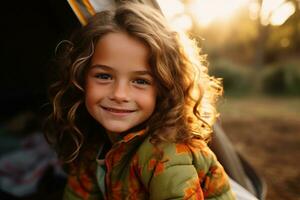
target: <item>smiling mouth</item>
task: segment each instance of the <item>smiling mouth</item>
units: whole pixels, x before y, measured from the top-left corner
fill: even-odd
[[[110,112],[119,113],[130,113],[135,112],[135,110],[121,109],[112,108],[100,106],[105,110],[106,110]]]

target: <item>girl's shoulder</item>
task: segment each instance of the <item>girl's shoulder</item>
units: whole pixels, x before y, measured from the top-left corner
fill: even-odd
[[[204,141],[194,139],[191,144],[181,143],[164,142],[157,146],[153,145],[150,141],[150,138],[146,138],[144,142],[140,146],[136,154],[135,161],[138,172],[144,185],[148,186],[156,198],[152,199],[171,199],[169,194],[173,193],[185,199],[190,190],[193,196],[202,195],[201,189],[205,198],[220,199],[234,199],[233,195],[231,191],[227,176],[222,166],[218,161],[215,155]],[[171,192],[169,188],[173,188]],[[199,188],[196,191],[195,188]],[[163,196],[165,198],[159,198]]]
[[[155,145],[150,142],[150,137],[147,137],[143,142],[138,149],[136,154],[138,159],[139,163],[143,165],[146,165],[150,163],[159,162],[165,163],[167,165],[193,165],[197,169],[207,171],[213,166],[219,164],[215,155],[209,147],[205,141],[199,139],[195,139],[190,143],[181,143],[167,142],[163,142],[158,145]]]

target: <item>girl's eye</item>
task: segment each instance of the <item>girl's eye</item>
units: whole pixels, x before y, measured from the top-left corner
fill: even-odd
[[[150,81],[143,79],[137,79],[132,82],[139,85],[150,85]]]
[[[95,77],[102,80],[111,80],[112,78],[113,77],[109,74],[103,73],[99,73],[101,74],[96,74]]]

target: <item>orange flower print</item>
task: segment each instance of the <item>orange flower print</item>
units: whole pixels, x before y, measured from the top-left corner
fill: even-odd
[[[140,184],[136,178],[134,179],[135,178],[131,178],[128,183],[129,185],[128,189],[128,193],[131,197],[131,199],[139,199],[138,197],[142,190],[142,188]]]
[[[111,164],[112,167],[119,163],[120,159],[121,161],[122,156],[126,149],[124,144],[120,144],[119,149],[118,147],[117,151],[115,150],[113,155],[111,159],[111,162],[112,166]]]
[[[207,179],[205,183],[205,189],[206,189],[205,193],[206,195],[210,195],[217,192],[221,192],[222,188],[224,188],[225,185],[226,187],[227,181],[226,177],[223,170],[224,169],[217,167],[219,166],[212,166],[208,174]]]
[[[185,153],[189,153],[189,148],[184,144],[176,144],[176,153],[179,154]]]
[[[152,159],[149,161],[148,170],[151,171],[154,169],[157,162],[157,160],[156,159]]]
[[[149,162],[148,170],[150,171],[154,170],[154,175],[157,175],[164,171],[165,167],[163,162],[160,162],[155,159],[151,159]]]
[[[68,182],[69,187],[74,191],[76,191],[77,194],[84,199],[84,200],[89,198],[89,190],[91,185],[85,176],[81,176],[80,179],[82,182],[82,184],[87,188],[83,188],[81,184],[78,182],[77,177],[73,176],[70,176]]]
[[[145,130],[142,130],[136,133],[130,133],[125,136],[124,135],[123,141],[126,142],[127,142],[134,138],[134,137],[143,135],[145,132]]]
[[[160,162],[158,162],[155,169],[154,175],[157,175],[163,172],[165,168],[164,165],[164,163]]]
[[[215,186],[213,185],[211,181],[212,181],[212,180],[211,176],[206,176],[204,183],[203,191],[204,195],[204,196],[208,196],[215,190]]]
[[[121,181],[118,181],[114,183],[111,188],[112,190],[110,194],[111,195],[111,199],[120,199],[122,198],[121,193],[122,185]]]
[[[204,200],[203,193],[201,189],[200,184],[198,179],[194,179],[189,182],[191,186],[185,189],[185,194],[183,199],[196,200]]]
[[[201,182],[205,176],[205,172],[203,170],[199,170],[198,173],[198,177],[200,181]]]

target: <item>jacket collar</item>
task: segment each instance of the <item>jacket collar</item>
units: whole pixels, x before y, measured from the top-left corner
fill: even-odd
[[[125,135],[121,141],[121,142],[125,142],[126,143],[132,140],[133,138],[144,135],[146,131],[144,130],[146,129],[143,129],[136,132],[133,132],[126,135]]]

